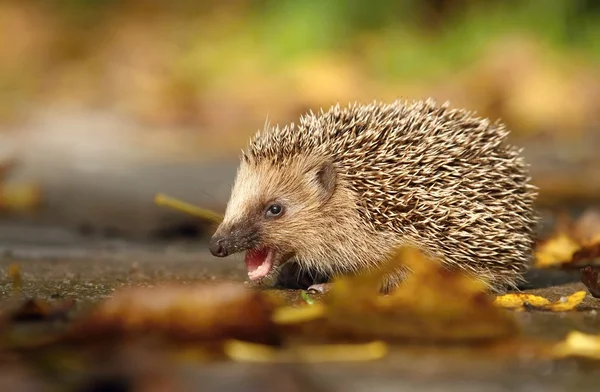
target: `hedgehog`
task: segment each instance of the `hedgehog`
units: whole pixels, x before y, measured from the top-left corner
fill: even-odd
[[[538,189],[530,182],[529,166],[522,155],[523,149],[507,143],[509,132],[500,120],[493,122],[465,109],[451,108],[449,101],[439,106],[433,99],[406,101],[338,104],[315,114],[312,110],[300,116],[298,124],[292,123],[283,127],[267,125],[256,133],[242,154],[223,219],[211,238],[209,248],[214,256],[221,257],[244,252],[249,281],[259,284],[275,280],[275,284],[324,292],[329,289],[333,278],[378,269],[400,246],[412,246],[450,270],[460,270],[481,281],[490,292],[504,292],[518,287],[531,263],[537,218],[533,208]],[[400,269],[388,275],[382,283],[382,292],[389,292],[403,281],[411,271]]]

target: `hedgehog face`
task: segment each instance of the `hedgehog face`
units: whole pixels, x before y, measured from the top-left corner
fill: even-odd
[[[261,280],[270,274],[275,268],[303,251],[302,245],[308,242],[303,240],[317,234],[312,226],[325,209],[334,191],[336,183],[336,170],[332,164],[324,160],[312,157],[299,157],[280,165],[274,165],[270,162],[241,162],[223,220],[211,240],[211,254],[221,257],[240,252],[246,252],[245,259],[249,278],[254,281]]]

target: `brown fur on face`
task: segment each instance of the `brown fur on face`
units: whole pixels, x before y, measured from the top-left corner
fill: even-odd
[[[215,235],[223,235],[241,226],[254,227],[259,239],[254,246],[266,246],[277,251],[278,265],[293,257],[300,267],[309,273],[331,275],[360,271],[385,254],[386,247],[373,240],[374,233],[360,223],[356,196],[338,174],[338,168],[324,157],[299,156],[279,167],[265,162],[243,162],[240,166],[223,221]],[[268,205],[274,201],[281,203],[285,213],[277,219],[264,219],[263,214]]]

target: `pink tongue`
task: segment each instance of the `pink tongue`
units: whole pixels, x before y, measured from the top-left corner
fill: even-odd
[[[265,248],[260,250],[246,252],[245,261],[249,274],[250,273],[255,271],[265,262],[269,252],[269,250]]]

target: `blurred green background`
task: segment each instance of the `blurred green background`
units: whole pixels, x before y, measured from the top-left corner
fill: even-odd
[[[110,200],[128,200],[133,204],[150,199],[153,191],[181,194],[216,209],[223,207],[239,151],[254,132],[263,126],[268,116],[271,123],[293,122],[303,111],[351,101],[433,98],[477,111],[480,115],[505,121],[513,132],[512,139],[524,145],[533,167],[535,181],[543,188],[542,202],[547,205],[580,200],[597,201],[600,190],[600,163],[595,150],[600,146],[600,2],[592,0],[455,0],[370,0],[240,0],[214,1],[17,0],[0,2],[0,135],[5,157],[21,161],[20,180],[39,184],[46,207],[58,212],[69,197],[89,200],[89,194],[103,193]],[[167,184],[159,176],[174,178],[176,174],[134,174],[139,166],[176,164],[200,166]],[[224,173],[207,170],[201,162],[232,162]],[[192,182],[195,191],[183,191]]]

